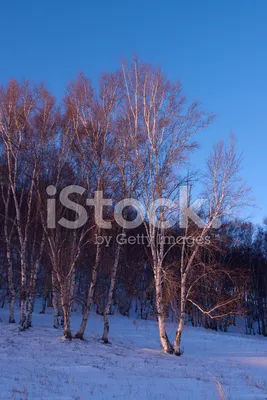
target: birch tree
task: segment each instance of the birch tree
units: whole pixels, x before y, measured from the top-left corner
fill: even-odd
[[[155,220],[156,212],[160,205],[156,200],[163,198],[174,199],[178,183],[178,171],[185,163],[189,154],[197,147],[194,138],[195,134],[207,126],[211,119],[202,112],[199,105],[196,101],[186,108],[180,82],[172,83],[166,79],[160,70],[134,59],[131,65],[124,64],[122,67],[124,76],[125,96],[125,111],[127,115],[128,127],[128,133],[134,143],[135,162],[138,167],[142,190],[142,203],[150,217]],[[173,353],[173,348],[167,335],[164,314],[163,294],[164,264],[165,253],[164,246],[157,241],[158,234],[163,235],[165,230],[163,223],[155,224],[144,220],[146,232],[149,239],[156,294],[156,303],[160,340],[164,352]],[[162,212],[160,219],[162,223],[164,218]]]
[[[88,195],[92,196],[95,191],[104,193],[108,191],[109,182],[111,178],[113,166],[112,161],[114,157],[113,152],[113,148],[115,141],[114,135],[112,132],[116,118],[116,111],[119,100],[121,85],[121,80],[119,74],[103,74],[100,80],[98,95],[93,89],[91,83],[84,75],[80,75],[77,80],[69,86],[67,95],[65,99],[67,114],[72,121],[73,129],[76,136],[75,144],[77,151],[78,163],[82,168],[84,172],[84,182],[86,186]],[[85,308],[81,324],[75,335],[76,338],[83,338],[93,302],[95,288],[97,280],[97,272],[99,267],[101,256],[101,245],[97,242],[95,252],[95,261],[91,270],[91,278],[88,290]],[[95,230],[95,234],[100,235],[103,228],[102,215],[96,215]]]
[[[11,297],[10,301],[9,318],[9,323],[15,323],[14,311],[16,303],[16,292],[14,278],[14,269],[13,262],[14,264],[12,253],[13,248],[12,243],[15,225],[15,216],[12,212],[13,206],[11,189],[10,182],[8,178],[8,175],[6,163],[4,162],[1,173],[1,195],[4,206],[4,213],[3,217],[4,221],[4,239],[6,247],[6,253],[8,268],[8,273],[7,271],[8,279],[8,286]],[[5,160],[4,156],[2,160]]]
[[[75,219],[72,217],[76,214],[80,215],[80,210],[86,211],[81,204],[85,204],[85,199],[81,197],[85,189],[78,185],[79,179],[73,155],[73,133],[71,125],[68,119],[57,121],[60,134],[55,136],[60,145],[48,154],[45,163],[45,173],[40,176],[38,180],[38,193],[40,205],[40,213],[45,239],[47,244],[45,249],[49,257],[52,271],[52,283],[54,318],[54,327],[58,329],[58,323],[59,305],[63,313],[63,325],[65,338],[70,339],[72,338],[70,318],[74,293],[76,273],[79,259],[81,255],[88,243],[88,234],[90,230],[86,222],[86,217],[81,225],[76,215]],[[76,181],[76,185],[72,184]]]
[[[113,200],[117,203],[122,202],[126,199],[134,197],[136,199],[139,195],[140,188],[139,181],[138,170],[134,164],[134,146],[128,134],[127,125],[123,111],[122,109],[116,124],[114,133],[116,140],[114,152],[114,157],[113,161],[114,165],[114,169],[112,179],[112,194]],[[107,298],[104,310],[104,329],[102,337],[102,341],[105,343],[109,343],[108,337],[109,333],[109,316],[112,304],[116,282],[117,273],[122,247],[122,243],[116,240],[119,234],[120,235],[124,236],[127,226],[132,225],[129,223],[124,225],[124,221],[127,221],[127,212],[124,207],[119,212],[120,223],[114,222],[119,226],[114,228],[115,233],[114,241],[115,243],[114,258],[110,274],[110,280]],[[116,214],[116,206],[114,211]],[[120,218],[122,215],[123,219]]]
[[[51,98],[45,89],[37,86],[33,86],[26,82],[20,84],[12,79],[6,88],[1,87],[0,92],[0,132],[4,147],[5,154],[7,162],[8,180],[8,186],[11,193],[15,211],[16,230],[18,235],[19,243],[20,267],[20,326],[22,330],[27,328],[27,312],[26,308],[27,292],[27,273],[29,242],[29,232],[33,217],[33,211],[36,206],[33,202],[36,200],[35,183],[38,172],[38,165],[46,133],[43,129],[43,123],[45,119],[46,104],[50,102]],[[11,263],[9,269],[11,272]]]
[[[209,200],[201,215],[202,221],[198,220],[197,235],[197,240],[189,250],[184,239],[181,251],[181,255],[179,264],[180,278],[180,312],[179,321],[174,342],[174,351],[176,355],[181,355],[181,338],[184,326],[186,314],[186,303],[189,302],[199,309],[200,312],[207,315],[212,318],[217,318],[239,310],[235,306],[240,298],[242,291],[239,290],[231,296],[227,296],[219,301],[208,309],[204,309],[197,301],[194,301],[191,295],[196,286],[204,276],[208,276],[208,270],[209,266],[202,262],[203,268],[202,274],[196,274],[196,268],[199,264],[199,258],[201,250],[206,247],[205,238],[211,236],[211,247],[217,239],[212,239],[212,233],[218,229],[222,218],[236,217],[237,210],[249,204],[249,190],[240,177],[240,170],[241,158],[236,155],[234,143],[234,139],[232,137],[229,147],[221,142],[214,148],[207,163],[207,171],[205,174],[203,182],[205,188],[203,194],[204,198]],[[190,209],[191,205],[188,191],[185,204],[185,208],[179,211],[184,214],[186,219],[184,233],[184,238],[190,237],[194,237],[189,219],[191,210]],[[230,278],[228,271],[221,271],[227,273]]]

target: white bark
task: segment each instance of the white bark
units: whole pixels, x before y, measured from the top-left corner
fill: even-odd
[[[16,294],[14,282],[13,271],[13,265],[11,249],[11,240],[13,232],[14,224],[13,222],[10,231],[8,229],[9,209],[11,190],[10,183],[8,183],[6,197],[4,193],[4,186],[5,185],[1,184],[2,194],[2,198],[5,206],[4,227],[4,235],[6,246],[6,251],[8,267],[8,285],[11,296],[10,302],[9,319],[9,323],[15,323],[14,310],[16,302]]]
[[[69,294],[68,285],[61,285],[60,290],[60,297],[63,314],[63,321],[64,337],[67,339],[71,339],[72,337],[71,329],[70,324],[71,301]]]
[[[22,255],[21,260],[21,276],[20,295],[20,328],[21,330],[25,330],[27,328],[26,309],[26,265],[24,261],[24,257]]]
[[[186,274],[182,274],[181,283],[180,305],[180,318],[174,342],[174,350],[175,354],[179,356],[182,354],[181,347],[181,340],[182,332],[184,327],[185,319],[186,296]]]
[[[156,305],[158,318],[158,323],[160,339],[161,345],[165,353],[173,353],[173,348],[169,340],[166,330],[166,326],[164,314],[163,300],[162,285],[161,266],[157,265],[154,277],[155,276],[156,301]]]
[[[92,272],[91,280],[88,292],[86,306],[83,316],[82,322],[80,326],[75,335],[75,338],[82,339],[83,339],[84,335],[84,334],[88,320],[93,302],[93,298],[96,284],[97,276],[100,260],[101,250],[101,246],[97,243],[96,256],[95,263],[93,267]]]
[[[58,283],[56,277],[56,275],[54,271],[52,271],[52,298],[53,312],[53,316],[54,320],[53,325],[54,328],[58,329],[59,325],[58,316],[59,311],[58,308]]]

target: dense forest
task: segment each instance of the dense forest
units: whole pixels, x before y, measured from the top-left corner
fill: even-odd
[[[237,219],[237,213],[252,203],[250,191],[240,176],[241,157],[236,154],[234,137],[227,144],[222,141],[212,148],[204,171],[195,172],[190,166],[198,147],[196,139],[205,134],[205,128],[212,123],[213,115],[204,112],[199,102],[188,104],[179,82],[169,82],[162,71],[135,58],[129,63],[125,63],[115,72],[102,74],[96,90],[88,78],[81,74],[67,86],[64,98],[60,102],[42,85],[24,81],[10,80],[8,84],[0,87],[0,298],[2,308],[9,307],[9,323],[15,323],[14,309],[20,306],[20,331],[33,327],[32,318],[33,310],[45,314],[48,307],[52,307],[54,317],[51,323],[58,330],[62,324],[65,338],[83,339],[92,309],[103,316],[103,343],[109,343],[109,315],[118,312],[126,317],[133,313],[137,319],[157,319],[162,349],[169,353],[181,354],[181,338],[185,323],[221,331],[225,331],[241,317],[245,319],[247,334],[267,335],[267,222],[257,227],[247,220]],[[74,312],[81,312],[81,323],[76,333],[72,331],[70,314]],[[168,320],[177,323],[177,332],[172,344],[167,334]],[[202,186],[201,201],[195,211],[195,192]]]

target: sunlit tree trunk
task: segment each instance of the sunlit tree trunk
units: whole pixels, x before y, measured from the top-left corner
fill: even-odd
[[[63,284],[65,285],[60,285],[60,295],[61,305],[63,313],[63,321],[64,337],[67,339],[71,339],[72,337],[71,329],[70,325],[70,321],[71,305],[68,284]]]
[[[90,284],[88,291],[86,305],[81,324],[75,335],[75,338],[82,339],[83,339],[86,327],[90,313],[93,302],[94,293],[97,279],[97,275],[100,261],[101,249],[101,245],[97,243],[96,248],[96,253],[95,264],[93,265]]]
[[[156,305],[158,321],[159,334],[160,338],[160,342],[164,352],[169,353],[173,353],[173,348],[169,340],[166,330],[166,324],[165,320],[163,302],[162,277],[161,269],[161,265],[156,265],[154,275],[155,273],[155,283],[156,301]]]
[[[181,347],[181,337],[185,322],[185,318],[186,314],[185,315],[186,299],[186,286],[185,288],[186,282],[186,276],[187,275],[183,274],[181,280],[180,304],[180,317],[178,326],[174,342],[174,351],[176,355],[180,355],[182,354]]]

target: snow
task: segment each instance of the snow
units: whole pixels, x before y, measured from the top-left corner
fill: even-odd
[[[1,321],[0,326],[0,399],[30,400],[61,399],[68,400],[107,399],[195,399],[267,399],[267,338],[240,334],[217,332],[186,326],[183,337],[184,354],[180,357],[164,354],[160,349],[156,322],[130,319],[118,315],[110,316],[110,331],[111,345],[105,345],[100,342],[103,326],[102,317],[95,314],[90,316],[85,341],[75,340],[67,341],[62,338],[62,331],[52,328],[52,310],[43,316],[34,312],[33,319],[34,328],[20,333],[16,324],[11,325],[7,324],[8,310],[1,309],[0,314]],[[81,316],[73,312],[71,321],[73,330],[78,327]],[[169,324],[170,337],[174,335],[175,325]]]

